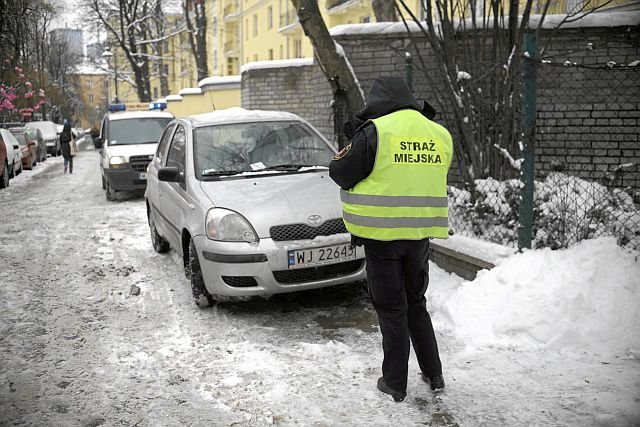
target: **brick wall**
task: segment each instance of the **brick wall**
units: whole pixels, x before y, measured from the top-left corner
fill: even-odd
[[[623,164],[636,163],[634,167],[628,169],[612,184],[640,189],[640,66],[623,70],[595,70],[555,65],[545,65],[538,69],[536,171],[537,178],[542,178],[552,170],[562,170],[578,176],[600,182]],[[254,70],[242,73],[242,105],[246,108],[273,109],[291,111],[308,120],[332,141],[333,131],[330,87],[317,65],[274,69]],[[413,88],[417,99],[425,99],[434,104],[433,87],[427,78],[435,63],[429,60],[431,53],[426,41],[417,35],[412,39],[405,33],[383,33],[379,34],[342,34],[334,38],[343,46],[364,92],[368,93],[374,78],[383,75],[406,76],[405,52],[409,51],[414,59]],[[539,47],[544,47],[544,54],[551,57],[554,63],[572,62],[589,65],[602,64],[612,60],[618,64],[627,64],[640,59],[640,40],[638,27],[614,27],[610,28],[578,28],[564,29],[553,34],[543,33],[540,40],[550,40],[545,44],[539,41]],[[442,111],[435,119],[451,130],[446,109],[435,104]],[[453,184],[459,181],[455,161],[449,179]],[[418,52],[424,60],[419,62]]]
[[[307,120],[324,135],[331,139],[333,134],[333,128],[330,103],[332,98],[330,87],[320,69],[315,65],[295,65],[297,66],[266,68],[252,68],[242,74],[241,104],[243,108],[250,109],[285,111],[296,114]]]
[[[544,53],[557,65],[543,64],[538,70],[536,171],[538,176],[543,176],[556,169],[573,175],[603,183],[607,177],[612,177],[620,165],[634,163],[634,167],[624,169],[611,184],[640,190],[640,66],[623,68],[615,66],[611,68],[588,68],[563,65],[566,61],[591,67],[608,63],[627,64],[640,59],[638,31],[610,28],[591,28],[564,31],[550,38]]]

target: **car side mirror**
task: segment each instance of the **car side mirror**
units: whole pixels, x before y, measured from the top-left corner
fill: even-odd
[[[158,180],[166,182],[174,182],[178,183],[182,182],[182,172],[176,167],[163,167],[158,170]]]
[[[15,144],[13,145],[13,149],[17,149],[16,150],[20,148],[19,145]]]

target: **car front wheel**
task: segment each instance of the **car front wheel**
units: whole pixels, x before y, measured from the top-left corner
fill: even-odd
[[[195,245],[192,239],[189,246],[189,262],[190,278],[193,297],[197,306],[201,308],[205,308],[213,305],[214,301],[212,297],[206,289],[203,278]]]

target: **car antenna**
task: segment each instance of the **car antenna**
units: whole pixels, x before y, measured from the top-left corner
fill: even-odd
[[[212,96],[212,91],[210,91],[208,92],[209,96],[209,99],[211,103],[212,107],[212,111],[216,111],[215,103],[214,102]]]

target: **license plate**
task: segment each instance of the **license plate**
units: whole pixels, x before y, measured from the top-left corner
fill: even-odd
[[[352,260],[356,259],[356,249],[349,244],[336,245],[298,250],[288,251],[288,268],[292,269],[331,264]]]
[[[139,175],[139,179],[146,179],[146,172],[141,172],[137,175]]]

